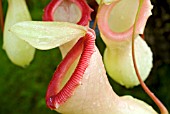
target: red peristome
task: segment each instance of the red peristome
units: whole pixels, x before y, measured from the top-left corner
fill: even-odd
[[[90,15],[93,10],[89,7],[85,0],[69,0],[74,3],[80,8],[82,15],[81,20],[80,18],[79,22],[76,23],[83,26],[89,25],[88,24],[91,19]],[[45,7],[44,11],[43,20],[46,21],[54,21],[53,14],[54,16],[55,9],[65,0],[53,0]]]
[[[77,42],[74,47],[70,50],[66,56],[60,64],[56,70],[50,83],[47,90],[46,97],[46,102],[47,106],[51,109],[56,109],[56,104],[60,105],[61,104],[67,101],[67,99],[71,97],[74,91],[78,85],[80,85],[84,73],[89,64],[91,56],[92,55],[94,51],[95,39],[95,34],[93,30],[89,29],[89,30],[86,35]],[[80,59],[76,68],[71,77],[62,89],[60,91],[59,88],[60,84],[64,76],[69,68],[80,54],[81,54]]]

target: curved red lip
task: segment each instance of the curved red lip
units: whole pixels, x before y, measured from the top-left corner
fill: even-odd
[[[91,19],[90,15],[93,10],[89,7],[85,0],[69,0],[72,2],[76,4],[80,9],[82,13],[82,16],[80,20],[77,24],[84,26],[88,25],[88,23]],[[55,9],[61,4],[63,0],[53,0],[45,7],[44,11],[43,20],[46,21],[54,21],[53,16]]]
[[[130,28],[126,30],[121,32],[117,32],[110,29],[108,24],[108,20],[111,10],[122,0],[118,0],[118,1],[111,3],[113,4],[107,5],[103,5],[100,9],[99,13],[98,14],[98,26],[101,33],[109,39],[115,41],[122,41],[126,40],[132,36],[133,30],[133,26],[129,27]],[[148,18],[151,14],[152,5],[151,4],[150,0],[144,0],[143,3],[143,5],[141,7],[141,11],[139,13],[139,17],[137,21],[136,29],[136,33],[134,34],[143,34],[144,29]]]
[[[66,56],[60,64],[56,70],[51,81],[50,82],[46,95],[46,102],[47,106],[51,109],[56,109],[56,105],[59,105],[65,102],[69,98],[71,97],[74,91],[78,85],[80,85],[83,75],[87,67],[88,67],[91,56],[92,55],[94,51],[95,39],[94,31],[90,29],[89,30],[86,35],[79,40]],[[59,86],[65,74],[71,65],[76,59],[81,53],[80,59],[76,68],[68,82],[67,82],[63,88],[59,91]]]

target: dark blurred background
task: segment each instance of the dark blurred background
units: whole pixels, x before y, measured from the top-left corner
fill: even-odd
[[[46,107],[45,102],[45,93],[49,82],[57,65],[61,60],[61,55],[59,49],[54,49],[46,51],[42,51],[38,50],[36,52],[35,57],[30,66],[24,69],[15,65],[10,62],[4,50],[0,48],[0,104],[1,104],[0,109],[0,114],[58,114],[54,111],[52,111]],[[150,0],[154,6],[152,11],[153,15],[149,19],[145,31],[145,38],[148,44],[153,52],[153,59],[154,57],[153,65],[154,65],[149,77],[145,82],[148,86],[154,93],[165,105],[170,112],[170,50],[170,0]],[[119,85],[109,78],[109,80],[115,92],[119,95],[124,95],[126,94],[131,95],[144,101],[153,106],[155,110],[159,111],[157,107],[153,102],[144,92],[140,86],[135,87],[131,89],[127,89]],[[33,20],[41,20],[43,12],[43,8],[47,5],[50,0],[26,0],[29,9]],[[99,35],[97,35],[96,43],[102,55],[104,50],[105,46],[101,39]],[[6,15],[7,8],[8,4],[7,5],[7,0],[2,0],[3,14]],[[88,0],[89,5],[95,9],[97,9],[97,4],[92,0]],[[0,47],[1,47],[3,42],[2,31],[0,31]],[[92,15],[93,20],[95,16],[95,11]]]

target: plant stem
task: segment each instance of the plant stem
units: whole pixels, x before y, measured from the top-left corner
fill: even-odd
[[[4,26],[3,13],[2,4],[2,0],[0,0],[0,25],[2,32],[4,28]]]
[[[95,19],[92,29],[95,30],[97,23],[97,16],[100,9],[103,3],[103,0],[101,0],[97,10],[96,18]]]
[[[135,52],[134,48],[135,50],[134,41],[135,37],[136,23],[138,19],[139,14],[143,1],[144,0],[140,0],[139,6],[135,21],[134,26],[134,28],[132,36],[132,58],[134,66],[135,71],[139,81],[143,89],[155,103],[158,107],[161,113],[162,114],[169,114],[168,110],[166,108],[162,103],[150,90],[146,85],[141,78],[140,74],[138,70],[137,63],[136,65]]]

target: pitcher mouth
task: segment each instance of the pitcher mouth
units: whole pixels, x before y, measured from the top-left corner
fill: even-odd
[[[85,71],[89,64],[91,56],[92,55],[94,51],[95,39],[94,31],[90,29],[85,36],[78,40],[78,41],[74,46],[68,53],[66,56],[57,68],[53,75],[52,79],[49,84],[48,87],[46,95],[46,101],[47,107],[49,107],[51,109],[56,109],[61,105],[67,101],[73,94],[73,93],[75,90],[81,83],[82,78]],[[61,87],[62,82],[65,75],[72,64],[76,61],[79,56],[80,56],[80,58],[76,67],[74,71],[71,76],[62,88]]]
[[[91,20],[90,15],[93,10],[89,7],[85,0],[68,0],[70,1],[66,0],[53,0],[45,7],[44,11],[43,20],[46,21],[60,21],[58,20],[61,16],[57,14],[56,14],[59,9],[60,6],[61,8],[61,6],[65,9],[64,7],[66,6],[66,7],[70,9],[68,10],[69,12],[71,7],[72,11],[73,12],[70,12],[70,17],[74,17],[74,19],[68,20],[68,18],[64,16],[64,19],[62,17],[61,21],[67,21],[79,24],[80,25],[84,26],[88,25],[89,21]],[[76,14],[78,15],[72,14],[74,12],[78,12]],[[65,16],[68,16],[68,11],[67,13],[66,11],[67,15]],[[61,14],[62,16],[64,15],[62,14]],[[58,16],[60,17],[55,17]],[[65,6],[63,6],[64,4]],[[58,12],[60,12],[59,10]]]
[[[125,1],[118,0],[118,1],[111,3],[113,4],[107,5],[103,5],[100,10],[98,16],[98,25],[100,30],[103,35],[112,40],[119,41],[125,40],[131,37],[133,30],[133,25],[135,16],[136,13],[139,6],[139,1],[138,2],[134,2],[133,7],[135,7],[136,11],[136,12],[132,10],[129,10],[130,13],[132,13],[132,14],[128,14],[128,12],[125,12],[127,13],[123,15],[124,12],[122,10],[122,15],[117,15],[117,11],[113,12],[113,10],[121,10]],[[151,4],[149,0],[144,0],[142,7],[141,5],[141,10],[139,13],[139,19],[137,20],[136,33],[139,34],[143,34],[144,28],[146,24],[146,22],[148,18],[151,14],[152,5]],[[119,18],[125,19],[124,16],[126,16],[126,15],[130,18],[129,19],[128,21],[131,21],[130,23],[128,22],[127,25],[126,26],[122,25],[123,26],[118,26],[118,25],[124,23],[119,21],[122,20]],[[111,25],[111,22],[112,20],[117,21],[117,26],[113,25]],[[115,16],[113,16],[111,18],[111,14]],[[130,6],[127,6],[127,10],[129,7]],[[131,15],[133,16],[129,16],[128,16],[129,15]],[[116,18],[119,17],[118,19]],[[121,30],[116,30],[119,29]],[[128,0],[127,1],[128,3]],[[117,19],[114,19],[115,18]]]

